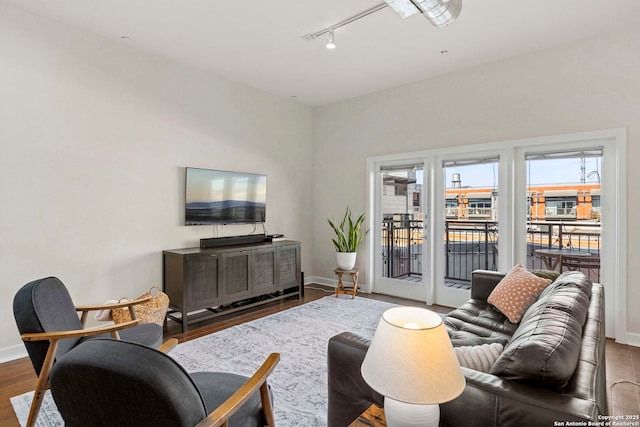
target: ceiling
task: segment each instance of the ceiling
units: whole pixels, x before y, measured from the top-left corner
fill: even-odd
[[[0,0],[36,14],[106,37],[124,45],[168,58],[212,73],[228,80],[238,82],[312,106],[323,105],[505,58],[637,25],[640,14],[640,0],[465,0],[458,20],[448,27],[436,28],[420,15],[402,19],[389,7],[335,30],[336,49],[331,51],[324,47],[325,37],[308,42],[303,36],[323,29],[382,2],[382,0],[275,0],[271,1],[199,0]]]

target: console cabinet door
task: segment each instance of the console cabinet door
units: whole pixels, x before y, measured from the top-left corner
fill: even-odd
[[[218,255],[214,254],[205,254],[201,255],[190,255],[185,258],[185,280],[187,295],[187,303],[185,307],[188,311],[220,305],[222,301],[221,284],[219,272],[219,265],[220,259]]]
[[[275,248],[267,248],[265,249],[257,249],[252,251],[252,261],[251,265],[252,273],[252,296],[257,296],[271,293],[277,290],[276,263],[277,257]]]
[[[301,272],[300,265],[300,245],[288,245],[286,246],[281,246],[277,248],[277,290],[298,286],[300,282]]]
[[[223,303],[234,302],[251,296],[251,281],[252,277],[251,264],[251,251],[241,251],[237,252],[222,253],[222,281]]]

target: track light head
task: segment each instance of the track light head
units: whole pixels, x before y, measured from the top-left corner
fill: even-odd
[[[334,42],[334,30],[331,30],[329,33],[329,38],[325,46],[326,46],[327,49],[332,50],[336,48],[336,44]]]

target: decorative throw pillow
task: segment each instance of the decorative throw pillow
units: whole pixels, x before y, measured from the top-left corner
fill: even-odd
[[[487,301],[495,307],[508,318],[510,322],[517,324],[528,307],[534,302],[543,289],[553,281],[546,279],[537,276],[518,264],[500,281],[488,297]]]
[[[503,350],[503,345],[498,343],[494,343],[475,346],[468,346],[454,347],[460,366],[476,370],[482,372],[489,372]]]

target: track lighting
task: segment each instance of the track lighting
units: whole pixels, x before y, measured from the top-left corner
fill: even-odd
[[[334,42],[334,30],[331,30],[329,33],[329,38],[325,46],[326,46],[327,49],[332,50],[336,48],[336,44]]]
[[[461,12],[462,4],[462,0],[384,0],[384,2],[343,20],[331,26],[314,33],[304,35],[303,38],[310,41],[329,33],[329,40],[325,45],[327,49],[335,49],[334,36],[334,30],[387,7],[393,9],[402,19],[418,13],[422,14],[430,23],[436,27],[443,27],[448,25],[455,21]]]

